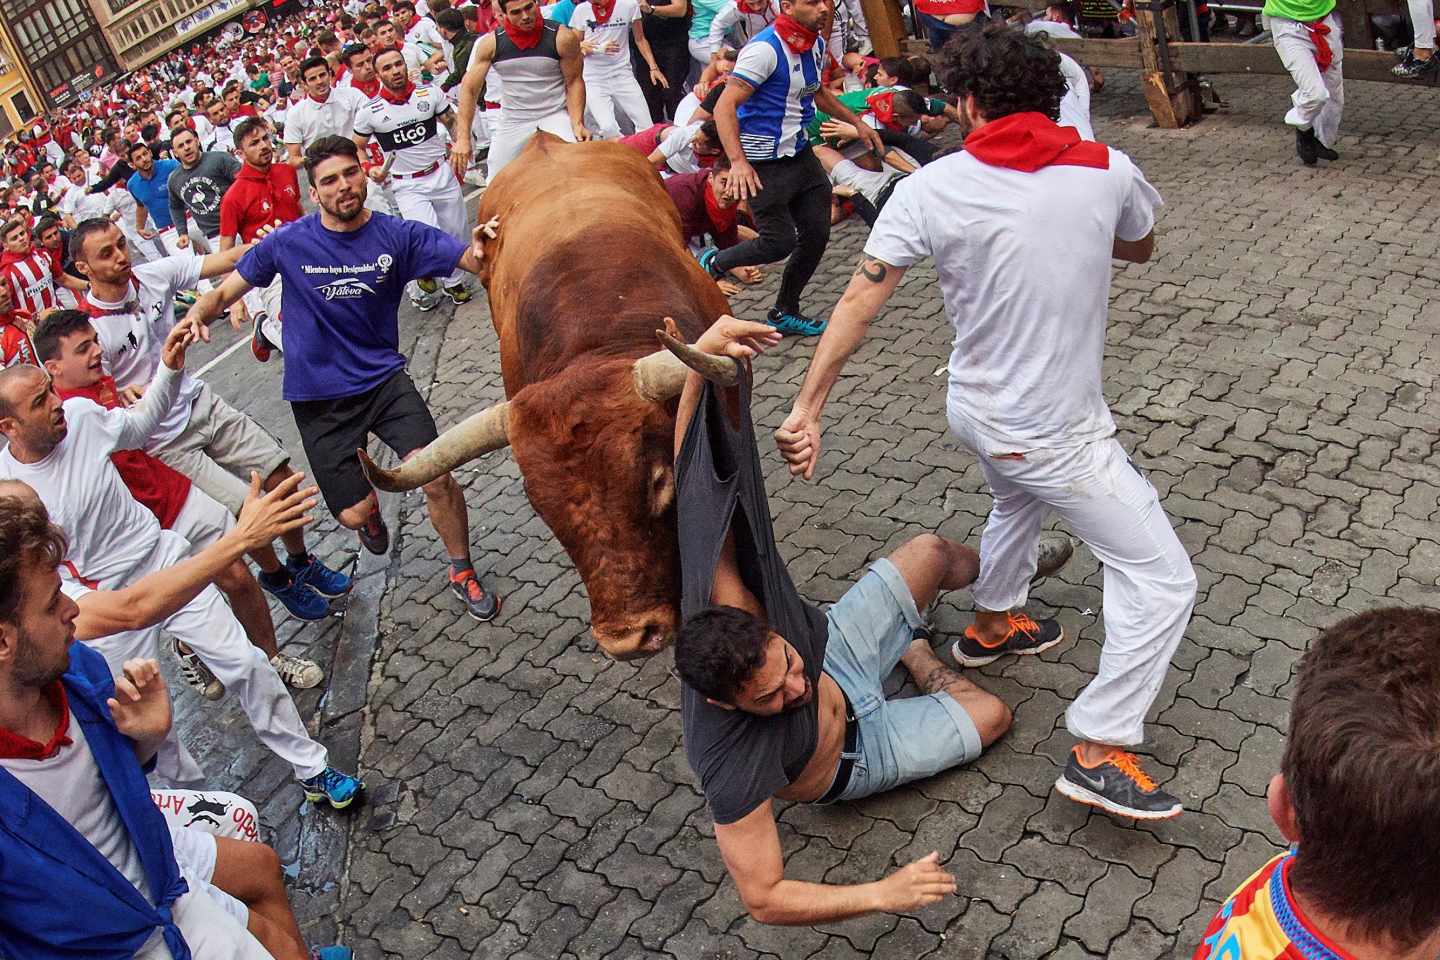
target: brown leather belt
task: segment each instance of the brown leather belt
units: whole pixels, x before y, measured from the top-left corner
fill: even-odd
[[[824,795],[816,803],[827,804],[834,802],[848,787],[854,766],[859,733],[858,722],[848,697],[842,687],[840,690],[845,707],[846,725],[842,755],[838,765],[834,779]]]
[[[410,173],[392,173],[391,176],[396,179],[414,179],[429,175],[437,170],[440,166],[440,161],[436,161],[428,167],[416,172]]]

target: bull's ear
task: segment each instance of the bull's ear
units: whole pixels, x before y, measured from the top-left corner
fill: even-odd
[[[657,461],[651,465],[648,492],[648,499],[651,517],[660,517],[673,505],[675,498],[674,468],[668,463]]]

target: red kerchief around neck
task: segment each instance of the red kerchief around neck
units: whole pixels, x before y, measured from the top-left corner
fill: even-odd
[[[508,20],[504,25],[504,30],[519,49],[526,50],[536,47],[541,40],[544,30],[544,20],[537,16],[533,29],[529,31],[523,31]]]
[[[804,26],[787,15],[779,14],[772,23],[776,33],[793,53],[803,53],[811,49],[818,37],[818,33]]]
[[[1062,127],[1039,112],[1023,112],[1009,115],[988,123],[968,136],[964,145],[965,150],[981,162],[1024,172],[1034,172],[1051,165],[1068,165],[1107,169],[1109,164],[1108,149],[1104,144],[1082,140],[1074,127]]]
[[[61,747],[70,745],[73,741],[68,735],[70,720],[67,696],[61,681],[57,680],[44,690],[44,695],[58,710],[60,717],[56,728],[49,741],[45,743],[34,741],[0,727],[0,757],[11,759],[43,760],[54,756]]]
[[[599,24],[604,24],[608,23],[615,9],[615,0],[609,0],[609,2],[601,2],[601,0],[591,0],[592,9],[595,22]]]
[[[398,92],[394,92],[381,83],[379,94],[381,98],[390,103],[397,105],[402,105],[408,102],[415,89],[415,84],[408,81],[404,89]]]

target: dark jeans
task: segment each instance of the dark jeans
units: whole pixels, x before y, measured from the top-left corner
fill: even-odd
[[[929,141],[906,132],[898,132],[886,129],[882,129],[878,131],[882,142],[887,146],[899,149],[913,157],[919,165],[923,166],[933,161],[936,153],[936,146]]]
[[[827,245],[831,226],[831,183],[819,161],[808,147],[794,157],[752,163],[761,181],[761,192],[749,202],[759,237],[719,252],[714,261],[716,270],[725,271],[735,267],[776,262],[788,257],[777,296],[776,306],[781,312],[798,314],[804,289],[817,267]]]
[[[634,72],[644,94],[653,122],[673,121],[678,104],[685,95],[684,85],[690,68],[691,60],[686,40],[682,35],[677,46],[672,42],[651,40],[651,48],[657,65],[669,84],[668,90],[651,82],[648,67],[638,53],[632,50],[632,61]]]
[[[965,29],[968,25],[952,25],[932,15],[916,10],[916,15],[925,31],[931,51],[938,51],[950,39],[958,33]],[[984,23],[990,19],[982,12],[977,15],[975,22]]]

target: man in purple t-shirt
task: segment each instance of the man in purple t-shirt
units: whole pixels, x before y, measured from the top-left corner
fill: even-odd
[[[399,351],[398,310],[407,283],[417,278],[448,275],[456,269],[479,273],[482,235],[493,235],[494,222],[477,227],[470,247],[434,227],[366,210],[366,178],[357,148],[351,138],[332,136],[319,139],[306,150],[304,165],[318,211],[281,227],[253,246],[222,285],[198,299],[187,318],[203,329],[250,289],[267,287],[277,275],[283,278],[283,397],[290,402],[313,476],[331,511],[343,526],[356,530],[364,547],[377,555],[389,551],[389,535],[379,513],[377,501],[356,454],[372,432],[404,460],[438,438],[428,407],[405,371],[406,358]],[[450,557],[449,582],[473,619],[491,621],[500,611],[500,596],[484,589],[473,567],[464,493],[448,472],[424,486],[429,516]]]

